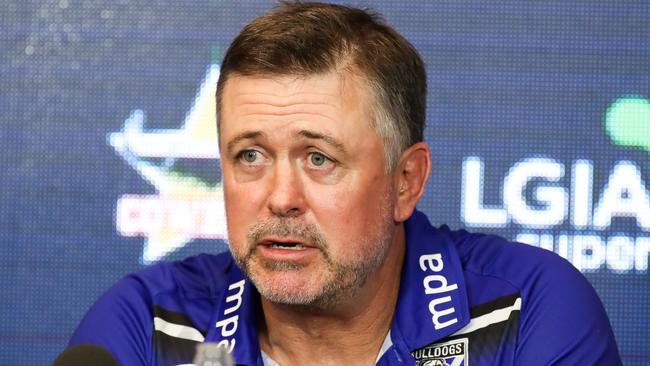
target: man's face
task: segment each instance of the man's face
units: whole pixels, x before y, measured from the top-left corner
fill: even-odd
[[[395,228],[393,219],[394,197],[391,177],[386,171],[383,144],[371,126],[371,94],[361,79],[349,74],[329,73],[310,77],[253,77],[233,76],[226,84],[221,102],[220,147],[230,247],[236,261],[266,299],[278,303],[327,307],[354,295],[384,262]]]

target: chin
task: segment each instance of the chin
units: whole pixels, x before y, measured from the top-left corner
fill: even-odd
[[[314,283],[313,279],[307,274],[300,270],[290,271],[269,271],[263,270],[261,271],[252,273],[251,279],[262,297],[271,302],[279,304],[292,305],[312,306],[322,301],[324,286],[322,283]],[[324,279],[321,274],[318,279]]]

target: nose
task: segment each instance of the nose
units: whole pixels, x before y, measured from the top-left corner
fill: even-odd
[[[305,212],[305,199],[303,185],[298,172],[291,162],[285,161],[277,161],[273,168],[273,176],[270,182],[271,186],[268,198],[268,207],[272,214],[281,217],[295,217],[299,216]]]

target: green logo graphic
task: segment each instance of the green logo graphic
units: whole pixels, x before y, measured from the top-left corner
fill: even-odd
[[[640,96],[628,96],[617,100],[609,107],[605,115],[605,127],[608,134],[611,139],[616,145],[643,149],[650,155],[650,100]]]

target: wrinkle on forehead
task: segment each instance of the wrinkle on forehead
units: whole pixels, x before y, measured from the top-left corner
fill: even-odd
[[[232,113],[234,106],[245,114],[254,108],[257,112],[273,115],[287,115],[302,111],[310,113],[309,109],[325,112],[335,112],[350,103],[360,104],[369,109],[373,96],[369,90],[364,78],[350,71],[301,76],[284,75],[278,76],[250,76],[234,75],[226,82],[223,101],[229,99],[229,103],[221,106]],[[332,76],[336,76],[337,84],[332,85]],[[260,83],[255,80],[266,80],[272,83]],[[225,114],[232,115],[231,113],[221,113],[221,117]],[[232,85],[239,85],[233,89]],[[323,88],[318,88],[320,83]],[[277,83],[277,87],[272,86]]]
[[[224,87],[224,93],[232,88],[227,88],[228,84],[245,82],[247,80],[262,79],[266,79],[278,84],[278,88],[274,88],[271,93],[267,93],[258,89],[253,92],[247,93],[239,93],[239,96],[243,98],[243,102],[247,101],[245,96],[252,97],[262,96],[266,94],[278,95],[279,90],[287,92],[279,96],[287,98],[299,95],[305,95],[309,101],[315,103],[323,98],[334,98],[338,101],[341,98],[349,94],[348,91],[351,85],[356,85],[361,94],[369,97],[373,96],[366,78],[359,72],[352,69],[345,69],[341,70],[334,70],[324,73],[304,75],[246,75],[234,74],[228,78]],[[335,93],[322,93],[314,92],[306,93],[302,90],[305,85],[304,81],[310,80],[315,83],[324,82],[332,75],[338,77],[338,88],[336,88]]]

